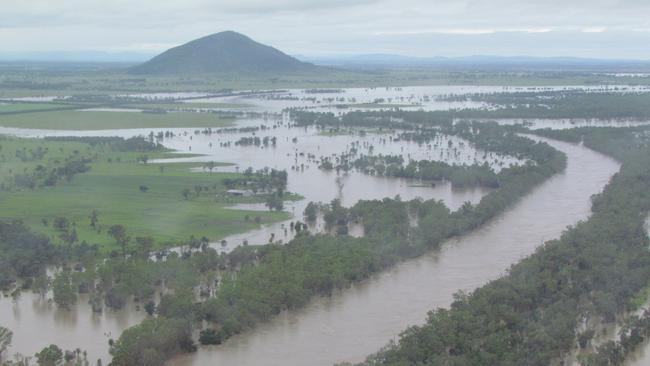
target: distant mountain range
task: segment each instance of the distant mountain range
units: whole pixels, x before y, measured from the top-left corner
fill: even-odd
[[[147,52],[105,52],[101,51],[4,53],[0,51],[0,62],[23,63],[35,62],[70,63],[96,63],[95,68],[121,69],[136,74],[180,75],[214,73],[285,73],[323,70],[322,66],[359,70],[402,68],[428,68],[448,70],[577,70],[611,72],[650,72],[650,60],[616,60],[567,57],[492,56],[440,57],[415,57],[387,54],[336,55],[322,56],[290,56],[277,49],[257,42],[244,35],[231,31],[226,31],[207,36],[170,49],[156,56]]]
[[[232,31],[227,31],[207,36],[168,50],[148,61],[129,70],[133,73],[142,74],[202,74],[206,73],[273,72],[277,73],[314,70],[318,68],[312,64],[300,61],[272,47],[258,43],[246,36]]]
[[[296,56],[300,60],[320,65],[347,68],[383,68],[406,67],[418,67],[461,68],[467,69],[482,68],[561,68],[574,69],[579,68],[600,69],[623,68],[641,68],[646,69],[650,67],[650,61],[644,60],[631,60],[597,59],[570,57],[543,57],[521,56],[497,56],[483,55],[456,57],[414,57],[390,54],[364,54],[360,55]]]

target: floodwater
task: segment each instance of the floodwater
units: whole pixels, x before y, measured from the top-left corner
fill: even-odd
[[[318,168],[322,158],[328,158],[334,163],[344,155],[354,159],[362,156],[379,155],[402,155],[406,162],[413,160],[434,160],[457,164],[487,163],[497,171],[512,164],[522,164],[520,160],[509,156],[483,151],[472,146],[469,142],[454,136],[440,135],[425,145],[399,139],[396,132],[377,133],[354,130],[348,134],[326,135],[315,127],[293,127],[286,118],[280,119],[255,119],[238,121],[237,129],[153,129],[154,135],[162,131],[173,131],[173,136],[160,140],[165,146],[183,153],[191,152],[202,156],[189,158],[166,159],[165,162],[205,162],[212,161],[230,163],[234,165],[218,167],[212,171],[243,171],[250,167],[256,170],[266,168],[288,171],[287,191],[300,194],[304,199],[294,202],[285,202],[285,210],[292,215],[287,221],[264,225],[259,229],[218,239],[212,245],[219,251],[229,251],[242,244],[267,244],[271,236],[284,242],[291,240],[295,232],[288,230],[291,221],[303,220],[303,212],[309,202],[328,202],[338,198],[344,206],[350,207],[360,200],[400,196],[404,201],[418,198],[443,200],[453,211],[467,202],[477,203],[490,189],[479,187],[456,189],[448,182],[423,182],[411,179],[378,177],[354,171],[347,172],[325,171]],[[116,136],[129,137],[139,135],[147,135],[153,130],[57,131],[6,128],[5,133],[27,137],[58,136]],[[236,144],[241,138],[277,139],[274,147],[271,142],[266,146],[261,142],[259,146]],[[234,209],[267,210],[263,204],[236,205]],[[325,230],[320,219],[309,229],[313,232]],[[221,245],[223,239],[227,245]]]
[[[254,169],[269,168],[288,171],[287,191],[301,194],[305,199],[295,202],[287,202],[284,209],[293,215],[289,220],[264,226],[260,229],[224,238],[226,245],[214,245],[218,250],[229,251],[245,242],[252,244],[266,244],[271,236],[285,242],[291,239],[294,233],[288,230],[291,221],[300,220],[308,202],[328,202],[338,198],[344,206],[350,207],[360,200],[400,196],[404,201],[418,198],[443,200],[448,207],[455,210],[468,201],[476,204],[489,190],[481,187],[454,189],[449,182],[439,182],[434,186],[417,180],[379,177],[353,171],[348,172],[324,171],[318,168],[321,156],[334,160],[344,154],[354,153],[354,157],[373,155],[402,155],[406,160],[436,160],[459,164],[486,163],[494,167],[497,171],[504,167],[522,162],[512,157],[489,153],[476,149],[468,142],[456,137],[442,135],[428,144],[420,144],[396,139],[397,134],[379,134],[373,133],[346,135],[324,136],[314,127],[291,127],[278,121],[276,127],[256,131],[255,136],[261,139],[277,137],[276,147],[244,146],[234,144],[242,137],[251,137],[251,132],[243,132],[181,135],[164,141],[165,145],[176,150],[204,154],[200,158],[178,159],[173,161],[216,161],[236,163],[232,166],[220,167],[214,171],[242,171],[250,167]],[[264,205],[238,205],[235,207],[256,210],[265,210]],[[325,230],[320,221],[310,228],[312,232]],[[249,122],[249,127],[256,122]]]
[[[601,85],[593,86],[549,86],[545,87],[477,86],[441,85],[437,86],[378,87],[372,88],[353,88],[295,89],[268,91],[243,95],[216,97],[194,98],[187,103],[198,103],[209,102],[243,104],[251,105],[243,108],[237,108],[233,110],[278,113],[287,108],[295,108],[340,114],[353,110],[365,111],[398,107],[404,110],[423,110],[430,111],[469,108],[484,108],[495,107],[482,102],[452,102],[440,100],[446,96],[482,93],[509,93],[581,90],[592,92],[641,92],[650,90],[644,86],[628,86],[624,85],[614,86]]]
[[[85,109],[81,109],[77,111],[84,112],[116,112],[135,113],[140,113],[144,111],[142,109],[120,108],[89,108]]]
[[[557,238],[566,227],[588,217],[590,213],[590,196],[600,191],[619,167],[618,162],[578,145],[549,141],[551,145],[565,152],[569,157],[567,170],[543,183],[510,210],[473,233],[448,241],[440,250],[401,264],[353,287],[327,298],[317,298],[303,309],[284,313],[250,331],[232,338],[220,346],[202,347],[197,353],[180,356],[168,363],[173,366],[234,365],[242,366],[251,365],[331,365],[338,362],[356,362],[379,349],[408,326],[424,323],[427,311],[439,307],[446,307],[451,303],[453,294],[460,290],[469,291],[505,273],[508,267],[533,252],[535,248],[547,240]]]
[[[112,311],[105,308],[104,313],[94,313],[88,302],[88,295],[80,295],[76,305],[72,306],[70,310],[59,309],[51,300],[51,293],[43,299],[41,295],[25,291],[15,302],[11,297],[1,297],[0,302],[0,324],[13,332],[13,342],[6,355],[11,356],[17,353],[27,356],[32,356],[43,348],[51,344],[55,344],[66,350],[72,350],[79,348],[88,352],[88,359],[93,366],[99,357],[107,364],[110,359],[108,352],[108,339],[117,339],[123,330],[139,323],[145,318],[146,314],[144,310],[136,311],[135,305],[130,303],[123,309],[119,311]]]
[[[552,141],[552,145],[567,153],[569,160],[568,170],[548,180],[507,212],[475,232],[446,243],[441,250],[404,263],[329,298],[318,298],[301,310],[284,313],[270,322],[229,340],[222,346],[201,348],[200,352],[175,358],[170,365],[330,365],[336,362],[357,361],[377,350],[409,325],[422,323],[428,310],[450,304],[453,293],[459,290],[471,290],[504,273],[508,267],[530,253],[545,240],[556,238],[565,227],[589,216],[589,195],[599,192],[619,166],[611,159],[580,146]],[[238,165],[219,169],[243,170],[249,167],[285,169],[289,172],[288,190],[303,195],[305,200],[286,204],[286,209],[294,215],[290,221],[300,219],[307,202],[341,199],[344,205],[350,206],[360,199],[378,199],[399,195],[405,200],[417,197],[441,199],[453,210],[467,201],[478,202],[488,191],[481,189],[453,190],[449,184],[441,183],[433,187],[417,181],[369,176],[358,172],[325,172],[317,168],[321,156],[333,159],[356,150],[356,155],[401,154],[406,159],[428,159],[459,163],[485,162],[497,169],[521,162],[509,157],[487,154],[456,138],[444,136],[428,145],[391,140],[397,135],[376,133],[324,136],[314,128],[290,128],[284,120],[253,120],[237,125],[252,127],[264,124],[271,128],[255,131],[255,137],[277,137],[276,147],[246,146],[234,144],[242,137],[252,137],[251,132],[202,133],[203,129],[154,129],[153,133],[170,130],[175,135],[162,141],[168,147],[184,152],[207,154],[193,161],[233,162]],[[122,330],[141,321],[145,314],[131,306],[117,312],[93,313],[82,296],[71,311],[60,310],[35,294],[25,293],[15,302],[7,297],[0,299],[0,323],[14,331],[14,342],[9,352],[30,355],[52,342],[66,349],[80,348],[88,351],[91,363],[98,358],[108,361],[108,339],[118,337]],[[31,137],[50,136],[124,136],[148,135],[153,129],[90,131],[58,131],[0,128],[0,133]],[[243,234],[226,238],[228,245],[222,250],[229,250],[244,242],[264,244],[273,233],[276,239],[289,240],[292,234],[284,234],[288,221]],[[240,205],[233,208],[264,209],[263,205]],[[450,94],[449,87],[440,87],[442,92]],[[426,90],[420,98],[434,94]],[[322,222],[311,230],[322,230]],[[497,91],[508,90],[498,86]],[[157,95],[148,98],[165,98]]]
[[[507,165],[521,163],[517,159],[485,152],[474,148],[466,141],[452,136],[439,136],[427,146],[396,139],[396,134],[355,133],[348,135],[324,136],[315,128],[296,128],[280,121],[255,120],[246,122],[239,127],[266,125],[273,125],[277,127],[255,131],[255,137],[277,137],[276,147],[244,146],[235,144],[240,138],[253,136],[251,132],[224,132],[207,134],[195,129],[164,129],[174,132],[174,136],[162,139],[163,145],[181,152],[191,152],[205,155],[198,158],[178,158],[171,161],[216,161],[237,163],[222,169],[242,171],[249,167],[261,169],[266,167],[289,171],[288,190],[305,196],[303,200],[287,203],[286,208],[293,215],[290,220],[265,226],[257,230],[225,238],[227,245],[213,244],[219,251],[229,251],[246,241],[251,244],[266,244],[273,233],[276,240],[289,241],[293,235],[288,229],[290,221],[301,220],[304,209],[309,201],[328,202],[338,197],[344,205],[351,206],[360,199],[380,199],[398,195],[405,199],[421,198],[442,200],[453,209],[460,207],[465,201],[478,202],[489,190],[481,188],[463,189],[452,189],[449,183],[439,183],[434,186],[413,180],[379,177],[352,171],[348,173],[325,172],[317,168],[321,156],[334,159],[344,153],[358,156],[372,154],[399,154],[411,159],[432,159],[458,163],[486,162],[498,170]],[[9,297],[0,298],[0,324],[15,332],[11,354],[32,355],[46,345],[56,344],[65,349],[79,348],[87,351],[91,362],[100,357],[106,364],[109,359],[107,341],[111,338],[117,338],[123,330],[140,322],[145,316],[144,311],[136,311],[134,304],[120,311],[105,310],[102,314],[94,314],[83,295],[70,311],[61,310],[49,301],[51,294],[44,298],[26,291],[15,302]],[[83,131],[79,132],[7,129],[3,132],[19,136],[30,137],[79,135],[122,136],[148,135],[150,130]],[[266,210],[263,204],[239,204],[232,208]],[[362,228],[351,226],[351,234],[358,236],[363,234]],[[311,230],[325,231],[320,219]]]

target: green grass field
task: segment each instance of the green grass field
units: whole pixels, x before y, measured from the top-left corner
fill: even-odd
[[[194,127],[222,127],[231,125],[234,120],[207,113],[187,113],[183,112],[160,114],[133,112],[114,112],[68,110],[64,111],[40,112],[0,115],[0,126],[35,129],[72,130],[92,130],[115,129]]]
[[[9,179],[15,174],[25,170],[30,170],[34,168],[38,165],[50,165],[54,162],[64,160],[67,156],[71,155],[76,151],[87,154],[91,152],[92,148],[86,144],[74,142],[58,142],[54,143],[36,139],[17,139],[0,135],[0,183],[5,179]],[[34,160],[23,160],[16,156],[18,151],[35,151],[39,149],[47,149],[47,153],[42,159]]]
[[[51,224],[56,217],[64,217],[74,223],[80,240],[93,244],[99,244],[107,251],[117,249],[115,242],[107,233],[108,226],[123,224],[132,238],[149,235],[155,238],[157,247],[171,246],[188,239],[191,235],[218,240],[228,235],[248,231],[259,226],[254,219],[258,215],[262,224],[288,218],[287,214],[282,212],[247,212],[227,208],[228,204],[240,202],[223,194],[227,189],[222,183],[223,178],[236,176],[228,173],[191,173],[190,168],[201,165],[194,163],[155,164],[136,163],[137,153],[103,151],[82,143],[59,142],[36,140],[8,139],[0,141],[2,148],[0,152],[0,173],[4,176],[62,159],[77,150],[79,155],[90,156],[97,153],[99,157],[92,163],[90,172],[75,175],[71,182],[62,182],[53,187],[0,191],[0,219],[21,219],[34,229],[54,238],[55,242],[60,242]],[[48,152],[45,158],[37,161],[21,162],[11,158],[16,149],[34,150],[39,146],[47,148]],[[187,199],[182,196],[183,189],[192,189],[199,184],[210,189]],[[99,232],[91,227],[89,218],[94,209],[98,212]],[[151,158],[163,158],[172,154],[164,153],[149,154]],[[140,186],[148,187],[146,192],[141,191]]]

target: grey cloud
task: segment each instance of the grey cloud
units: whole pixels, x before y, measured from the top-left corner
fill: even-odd
[[[91,49],[131,50],[182,43],[197,37],[224,30],[236,30],[289,52],[302,54],[391,52],[426,56],[481,53],[492,54],[508,53],[527,54],[537,53],[574,55],[609,54],[621,53],[629,57],[646,57],[647,33],[636,30],[650,30],[650,2],[635,0],[332,0],[137,0],[32,0],[26,1],[0,0],[0,51]],[[597,30],[601,33],[584,33]]]

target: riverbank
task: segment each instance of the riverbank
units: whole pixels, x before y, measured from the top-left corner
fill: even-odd
[[[305,308],[284,312],[268,323],[261,324],[257,329],[235,336],[222,345],[203,348],[196,353],[179,356],[167,364],[201,366],[217,363],[245,365],[257,365],[261,363],[291,365],[309,364],[326,366],[345,361],[357,362],[398,336],[405,326],[423,323],[430,308],[449,305],[453,300],[453,296],[458,290],[470,291],[490,280],[497,278],[514,263],[532,252],[544,241],[560,235],[566,227],[588,217],[590,196],[600,191],[619,166],[611,159],[580,146],[548,140],[544,140],[568,156],[567,170],[543,183],[510,209],[474,232],[444,243],[440,250],[406,262],[329,297],[313,299]]]
[[[365,364],[371,365],[426,362],[441,363],[454,362],[474,364],[493,363],[516,364],[550,364],[559,360],[572,349],[577,337],[589,339],[585,332],[578,334],[578,325],[582,319],[596,318],[611,319],[624,310],[632,298],[647,285],[650,269],[649,239],[643,227],[650,207],[649,183],[650,179],[650,155],[644,134],[637,134],[629,130],[616,130],[608,140],[606,131],[581,130],[585,145],[615,156],[623,161],[622,167],[602,193],[593,198],[591,218],[566,231],[560,239],[548,242],[535,253],[511,268],[505,276],[467,295],[457,296],[450,310],[440,309],[429,314],[426,324],[411,328],[401,336],[399,342],[392,344],[367,360]],[[610,347],[586,360],[588,365],[617,364],[627,351]]]

